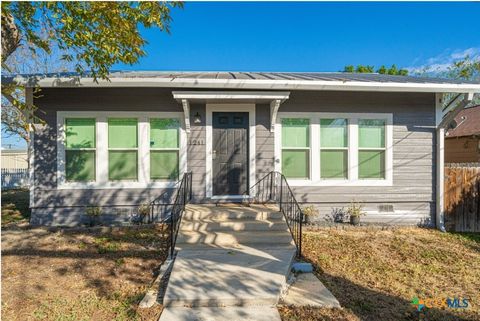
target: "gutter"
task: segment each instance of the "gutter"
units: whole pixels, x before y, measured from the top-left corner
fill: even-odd
[[[216,79],[161,77],[113,77],[108,80],[98,79],[96,83],[93,78],[69,77],[30,77],[17,76],[2,78],[2,82],[14,82],[24,87],[63,88],[88,87],[136,87],[181,88],[226,89],[239,90],[243,89],[254,90],[316,90],[349,91],[392,92],[415,92],[438,93],[453,93],[480,92],[480,84],[468,83],[453,84],[449,83],[432,83],[394,82],[357,81],[319,80],[292,80],[248,79]]]
[[[444,193],[444,164],[444,149],[445,133],[446,129],[451,122],[473,99],[475,92],[467,92],[469,93],[458,94],[444,109],[442,104],[443,94],[436,94],[436,131],[437,139],[436,153],[437,157],[436,166],[436,184],[437,182],[436,191],[436,228],[442,232],[446,232],[445,225]]]

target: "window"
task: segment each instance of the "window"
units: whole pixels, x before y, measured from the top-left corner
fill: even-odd
[[[155,119],[150,119],[150,178],[153,180],[177,180],[179,177],[179,148],[180,134],[179,136],[180,120],[168,118],[164,119],[157,118]]]
[[[67,118],[65,121],[65,133],[66,137],[65,152],[65,173],[67,181],[95,181],[96,173],[95,169],[96,149],[95,118]]]
[[[172,188],[176,186],[181,173],[187,171],[187,137],[185,133],[183,118],[183,112],[149,112],[129,111],[125,112],[87,111],[57,111],[57,189],[110,189],[123,188],[127,189],[142,188]]]
[[[108,118],[108,177],[110,181],[117,181],[121,180],[136,181],[138,178],[138,141],[137,137],[138,129],[138,122],[136,118]]]
[[[335,113],[313,112],[280,112],[275,127],[275,170],[283,173],[289,180],[290,186],[393,186],[393,113]]]
[[[385,120],[377,119],[360,119],[358,123],[359,133],[358,132],[359,144],[358,160],[359,164],[359,173],[358,175],[359,179],[385,179],[385,153],[386,149],[385,144]]]
[[[288,178],[305,179],[309,179],[310,149],[309,135],[310,129],[310,119],[288,118],[284,118],[282,122],[282,173]]]
[[[348,179],[348,142],[347,119],[320,119],[320,175],[321,179]]]

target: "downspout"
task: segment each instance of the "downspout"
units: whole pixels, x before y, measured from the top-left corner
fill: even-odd
[[[466,105],[472,101],[474,92],[464,94],[460,94],[455,98],[451,102],[447,107],[443,108],[443,94],[436,94],[436,143],[436,204],[436,228],[442,232],[446,232],[445,225],[444,192],[444,151],[445,129],[454,119],[460,111],[464,109]]]

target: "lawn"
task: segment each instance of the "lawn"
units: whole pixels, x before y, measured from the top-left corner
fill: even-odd
[[[1,195],[1,223],[3,227],[12,223],[27,222],[30,216],[29,201],[29,193],[28,189],[13,189],[9,190],[2,190]]]
[[[342,310],[285,307],[280,309],[283,320],[343,320],[347,321],[360,320],[376,321],[431,320],[445,321],[452,320],[480,320],[480,235],[442,233],[435,230],[416,228],[402,228],[386,230],[360,228],[347,230],[325,229],[307,231],[304,235],[304,257],[314,264],[315,272],[320,279],[338,299],[343,308]],[[422,299],[432,298],[437,299],[456,297],[467,298],[471,304],[466,309],[442,307],[426,309],[419,313],[411,302],[414,297]]]
[[[15,228],[2,231],[2,281],[1,285],[2,307],[2,320],[158,320],[162,306],[141,310],[136,308],[150,283],[154,280],[154,274],[166,255],[161,249],[165,248],[165,234],[161,226],[147,228],[133,229],[119,229],[109,233],[93,232],[51,232],[41,229],[26,230]]]

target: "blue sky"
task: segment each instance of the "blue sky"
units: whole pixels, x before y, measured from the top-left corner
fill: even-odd
[[[184,9],[174,9],[170,36],[155,29],[141,30],[149,43],[146,47],[147,56],[134,66],[116,64],[113,69],[120,70],[262,71],[338,71],[348,64],[390,65],[394,63],[398,66],[415,70],[427,65],[434,65],[439,69],[445,68],[454,60],[468,53],[472,56],[480,56],[480,35],[478,21],[480,14],[480,3],[340,3],[282,2],[256,3],[186,2]],[[14,138],[7,138],[2,134],[2,144],[25,145]]]

